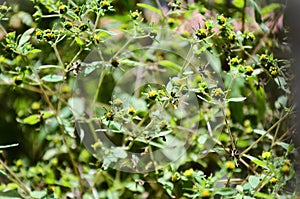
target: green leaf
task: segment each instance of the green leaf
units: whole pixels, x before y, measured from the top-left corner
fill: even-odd
[[[77,44],[81,47],[85,45],[84,41],[82,41],[79,37],[75,37],[75,40]]]
[[[18,48],[19,48],[27,42],[31,38],[31,34],[34,32],[35,28],[32,28],[28,29],[28,30],[24,32],[19,41]]]
[[[85,109],[84,104],[84,100],[82,98],[78,98],[74,97],[68,100],[68,104],[70,107],[73,114],[76,119],[77,119],[81,116],[83,115]]]
[[[168,60],[162,60],[164,61],[159,61],[158,64],[162,66],[176,70],[178,73],[181,69],[181,66],[180,66],[177,64]]]
[[[222,70],[220,58],[210,53],[206,53],[206,57],[210,64],[210,65],[214,71],[216,71],[218,74],[221,73]]]
[[[47,192],[45,191],[32,191],[30,194],[30,196],[36,199],[40,199],[44,197],[45,195],[46,197]]]
[[[268,166],[266,164],[266,163],[260,160],[255,157],[248,155],[244,154],[245,158],[246,157],[259,166],[264,167]]]
[[[288,150],[288,149],[290,145],[291,144],[289,144],[282,142],[276,142],[276,145],[280,146],[286,150]]]
[[[233,0],[232,3],[235,7],[239,8],[243,8],[244,6],[244,0]]]
[[[18,15],[19,19],[21,19],[21,20],[25,25],[30,26],[32,25],[33,21],[31,14],[28,13],[23,11],[19,11],[17,15]]]
[[[143,8],[150,10],[159,14],[162,14],[161,10],[158,9],[150,5],[142,3],[138,3],[137,6]]]
[[[281,7],[282,6],[278,3],[272,3],[268,5],[261,9],[261,14],[264,15],[268,14],[277,9]]]
[[[4,176],[8,177],[8,174],[1,170],[0,169],[0,174],[4,175]]]
[[[253,132],[259,135],[263,135],[267,132],[264,130],[258,129],[254,129]],[[271,140],[273,140],[273,136],[269,134],[267,134],[264,136]]]
[[[39,70],[40,70],[52,68],[62,69],[62,67],[58,65],[43,65],[36,68]]]
[[[27,117],[22,121],[22,123],[31,125],[38,124],[36,123],[40,122],[40,118],[42,115],[42,119],[45,119],[53,116],[54,114],[54,112],[52,111],[42,111],[41,114],[34,114]]]
[[[271,195],[259,192],[257,192],[253,195],[257,197],[257,198],[268,199],[273,199],[274,197],[275,196],[271,196]]]
[[[49,74],[45,76],[42,78],[43,81],[48,82],[53,82],[51,83],[59,82],[63,80],[63,76],[54,74]]]
[[[33,125],[38,123],[39,121],[40,123],[39,114],[34,114],[32,115],[31,115],[27,117],[23,120],[23,123],[26,124]]]
[[[227,102],[240,102],[246,100],[246,97],[234,97],[236,98],[231,98],[227,99]]]
[[[248,180],[250,185],[251,185],[252,188],[255,188],[259,185],[260,181],[259,177],[252,175],[251,175]]]
[[[222,195],[223,196],[227,196],[232,195],[237,191],[235,189],[231,188],[223,188],[219,190],[215,193]]]

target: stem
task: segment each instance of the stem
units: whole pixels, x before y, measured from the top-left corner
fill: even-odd
[[[28,195],[30,195],[30,190],[26,187],[15,173],[0,159],[0,163],[8,172],[13,178],[10,180],[15,181],[15,183],[19,185],[22,190]]]
[[[162,15],[164,19],[168,19],[167,18],[160,3],[159,0],[155,0],[155,1],[157,5],[161,11]]]
[[[60,65],[63,67],[64,67],[64,65],[58,50],[57,47],[57,43],[55,42],[52,46],[53,50],[54,48],[55,54],[58,60]],[[58,39],[57,40],[58,42]]]
[[[95,95],[94,94],[94,98],[92,102],[92,106],[93,108],[97,100],[100,90],[102,83],[104,79],[105,73],[106,72],[102,71],[100,76],[98,84]]]
[[[80,173],[73,156],[71,150],[71,149],[68,143],[67,142],[66,136],[65,136],[63,127],[58,120],[58,119],[57,117],[57,121],[59,125],[61,136],[62,134],[63,141],[64,143],[67,147],[69,157],[74,170],[76,175],[77,175],[79,184],[81,189],[81,193],[85,191],[84,184],[83,186],[83,181],[81,177]]]
[[[258,143],[268,134],[278,125],[290,115],[291,111],[290,111],[287,113],[279,120],[272,126],[259,138],[254,142],[246,149],[242,152],[240,153],[239,158],[240,158],[246,153],[250,150]]]
[[[246,12],[247,0],[244,0],[244,4],[242,14],[242,27],[241,32],[244,32],[245,28],[245,20]]]

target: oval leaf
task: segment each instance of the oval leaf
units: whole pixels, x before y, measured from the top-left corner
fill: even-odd
[[[28,29],[28,30],[24,32],[19,41],[18,47],[20,48],[20,47],[28,41],[29,41],[30,37],[31,39],[31,34],[33,33],[35,29],[33,28],[32,28]]]
[[[230,98],[226,101],[231,102],[240,102],[245,100],[247,98],[245,97],[238,97],[234,98]]]
[[[51,74],[44,76],[42,79],[43,81],[48,82],[59,82],[63,80],[63,76],[60,75]]]
[[[176,70],[178,73],[181,69],[181,65],[180,67],[178,64],[176,64],[173,62],[166,60],[162,60],[164,61],[159,61],[158,64],[162,66]]]
[[[138,3],[137,6],[143,8],[150,10],[159,14],[162,14],[161,10],[158,9],[150,5],[141,3]]]
[[[255,188],[259,185],[260,181],[259,177],[251,175],[249,178],[249,183],[253,189],[254,188]]]

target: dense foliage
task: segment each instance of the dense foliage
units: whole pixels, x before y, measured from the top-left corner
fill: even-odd
[[[31,0],[18,4],[8,1],[0,6],[0,98],[1,102],[0,129],[0,198],[7,198],[246,198],[295,198],[295,173],[292,161],[295,151],[290,137],[293,131],[294,106],[291,100],[290,82],[294,76],[290,73],[290,60],[284,55],[290,51],[285,39],[284,5],[275,2],[248,0],[220,1],[203,0],[186,2],[181,0],[144,2],[100,0],[81,1]]]

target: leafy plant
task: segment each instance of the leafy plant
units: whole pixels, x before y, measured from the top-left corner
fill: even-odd
[[[278,55],[275,50],[286,52],[277,35],[281,28],[277,21],[282,17],[284,5],[279,3],[267,4],[263,1],[245,0],[235,0],[228,6],[225,1],[198,1],[192,4],[176,0],[165,5],[156,0],[153,5],[140,2],[125,12],[122,3],[109,0],[71,1],[31,0],[35,7],[33,13],[20,10],[17,6],[9,2],[1,5],[0,24],[1,53],[0,58],[1,101],[5,111],[1,116],[3,130],[0,149],[2,155],[0,161],[0,196],[8,198],[211,198],[291,198],[297,195],[295,191],[287,192],[286,187],[294,181],[295,171],[292,162],[295,150],[289,136],[295,127],[288,122],[294,116],[294,106],[290,100],[290,61]],[[18,148],[22,148],[19,154],[11,156]],[[14,138],[4,133],[14,131]]]

